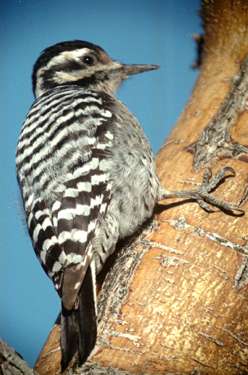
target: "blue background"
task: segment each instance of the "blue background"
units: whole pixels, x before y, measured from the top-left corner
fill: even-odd
[[[59,300],[49,280],[44,273],[34,255],[25,226],[15,175],[15,148],[21,124],[33,100],[31,89],[31,74],[32,66],[42,49],[54,43],[64,40],[80,39],[90,41],[100,45],[114,58],[127,63],[153,63],[162,65],[160,70],[134,77],[125,83],[117,95],[140,120],[155,152],[159,149],[173,124],[182,110],[191,92],[197,73],[190,68],[195,56],[195,47],[191,37],[193,33],[201,31],[198,13],[200,0],[131,0],[119,1],[47,0],[10,0],[0,2],[1,68],[1,107],[0,172],[1,178],[0,213],[0,283],[1,287],[0,302],[0,336],[18,351],[32,366],[60,309]]]

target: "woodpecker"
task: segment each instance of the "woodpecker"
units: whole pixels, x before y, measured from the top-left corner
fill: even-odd
[[[113,252],[119,240],[131,235],[152,215],[156,204],[159,200],[172,196],[193,198],[206,209],[207,203],[232,210],[236,208],[217,201],[208,194],[215,188],[208,174],[203,185],[197,192],[168,192],[160,184],[156,173],[153,155],[148,141],[138,121],[115,96],[115,92],[122,82],[131,75],[157,69],[158,65],[127,65],[114,60],[99,46],[85,41],[76,40],[58,43],[44,50],[35,63],[32,76],[33,91],[36,98],[27,116],[20,133],[16,155],[17,176],[22,196],[28,229],[37,256],[43,268],[52,281],[61,301],[61,345],[62,357],[61,366],[63,371],[77,352],[79,365],[86,360],[94,347],[97,333],[96,276],[101,270],[106,260]],[[225,177],[223,172],[217,183]]]

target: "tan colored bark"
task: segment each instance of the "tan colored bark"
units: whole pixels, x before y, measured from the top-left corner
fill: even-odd
[[[195,203],[174,204],[175,200],[169,200],[166,204],[172,203],[166,209],[156,215],[154,219],[132,244],[125,247],[118,255],[114,266],[108,275],[99,296],[100,312],[99,336],[96,350],[80,373],[104,374],[111,373],[108,367],[122,370],[132,374],[214,374],[221,375],[248,374],[248,244],[248,215],[236,217],[219,212],[208,214]],[[244,0],[217,0],[204,2],[202,11],[205,30],[205,46],[201,70],[191,98],[172,133],[157,157],[158,172],[162,183],[170,190],[194,188],[194,183],[200,183],[204,168],[210,165],[214,172],[225,166],[234,167],[237,177],[228,180],[216,189],[215,196],[230,202],[237,202],[244,197],[243,208],[246,208],[244,193],[247,187],[248,165],[247,149],[241,145],[248,145],[248,114],[246,97],[248,93],[248,71],[246,58],[248,54],[248,2]],[[59,328],[55,327],[35,366],[40,375],[59,373]],[[117,369],[112,374],[121,374]]]

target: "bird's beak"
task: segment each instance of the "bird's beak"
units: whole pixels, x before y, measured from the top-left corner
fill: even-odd
[[[159,69],[159,65],[147,64],[133,64],[129,65],[127,64],[123,64],[122,67],[124,72],[127,76],[136,74],[141,73],[147,71],[149,71]]]

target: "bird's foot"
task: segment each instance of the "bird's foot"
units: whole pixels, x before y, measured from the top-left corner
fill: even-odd
[[[207,168],[204,173],[202,182],[198,189],[190,191],[167,191],[166,189],[162,189],[159,197],[159,201],[170,198],[182,198],[191,199],[195,201],[199,204],[201,208],[208,212],[214,212],[213,206],[228,213],[236,216],[240,216],[244,214],[244,210],[243,210],[237,205],[226,202],[218,199],[211,195],[211,192],[215,190],[218,186],[224,182],[226,178],[233,177],[235,176],[235,172],[233,168],[229,167],[223,167],[217,174],[213,176],[211,170]]]

